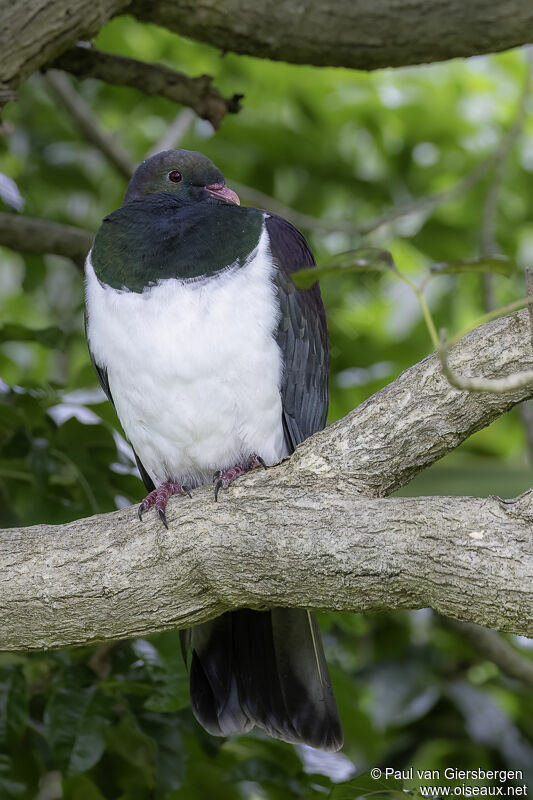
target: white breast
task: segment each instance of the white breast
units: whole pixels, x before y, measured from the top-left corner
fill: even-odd
[[[287,454],[283,433],[280,388],[282,365],[280,350],[273,337],[278,321],[278,307],[272,282],[272,264],[268,250],[268,237],[264,229],[255,253],[245,266],[228,270],[218,277],[192,282],[168,279],[140,294],[102,286],[96,278],[89,255],[86,266],[86,296],[90,347],[98,364],[107,368],[111,393],[124,431],[155,484],[171,479],[193,486],[209,481],[215,470],[232,466],[255,453],[271,464]]]

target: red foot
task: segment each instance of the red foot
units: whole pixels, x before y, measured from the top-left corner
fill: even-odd
[[[187,495],[191,497],[189,490],[181,484],[171,481],[167,481],[151,492],[147,496],[141,503],[138,510],[138,516],[141,521],[143,512],[154,506],[158,514],[166,529],[168,530],[168,526],[165,513],[166,506],[169,498],[174,494]]]
[[[265,469],[267,468],[263,459],[259,456],[254,454],[250,457],[246,463],[237,464],[232,467],[222,470],[218,470],[213,477],[213,481],[215,484],[215,501],[217,501],[220,488],[226,489],[236,478],[261,465]]]

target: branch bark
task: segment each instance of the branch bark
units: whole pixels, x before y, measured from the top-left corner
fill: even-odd
[[[303,443],[292,458],[266,472],[260,470],[237,481],[215,506],[210,488],[195,491],[192,501],[182,498],[169,504],[169,534],[151,513],[140,523],[133,507],[63,525],[4,530],[0,534],[0,555],[4,567],[0,576],[0,649],[52,648],[121,638],[193,624],[238,607],[294,606],[352,610],[376,610],[430,606],[445,615],[525,635],[533,634],[533,491],[509,502],[495,498],[382,498],[513,405],[531,396],[533,389],[522,387],[506,395],[477,395],[453,390],[442,374],[437,356],[431,356],[413,367],[341,421]],[[450,360],[464,369],[500,373],[533,366],[526,310],[487,324],[469,334],[451,351]]]
[[[514,501],[471,498],[391,498],[375,500],[358,497],[334,475],[288,481],[283,467],[241,481],[215,505],[209,488],[196,492],[192,501],[183,500],[171,504],[168,534],[153,513],[140,523],[133,508],[58,526],[3,530],[0,545],[3,567],[0,577],[0,606],[2,610],[0,649],[45,649],[142,635],[201,622],[231,609],[274,606],[311,607],[334,610],[370,611],[431,606],[442,614],[526,635],[533,634],[533,561],[531,554],[533,491]]]
[[[278,60],[322,66],[341,66],[367,70],[424,63],[497,51],[531,42],[533,38],[533,9],[527,0],[510,0],[504,5],[493,0],[472,0],[467,5],[461,0],[412,0],[408,3],[398,0],[317,0],[298,4],[291,0],[270,0],[261,4],[250,0],[228,0],[215,4],[199,3],[195,0],[134,0],[131,11],[141,20],[150,21],[225,50]]]
[[[349,67],[366,70],[415,64],[499,51],[531,42],[533,38],[533,7],[530,0],[509,0],[505,4],[492,0],[471,0],[467,5],[461,0],[412,0],[408,3],[397,0],[312,0],[301,4],[290,0],[269,0],[259,3],[249,0],[225,0],[215,3],[180,0],[110,0],[96,3],[91,0],[79,0],[74,4],[66,0],[0,0],[0,104],[13,96],[13,91],[34,71],[51,62],[79,40],[92,38],[114,15],[131,12],[142,21],[156,23],[178,33],[212,45],[218,49],[289,62]]]

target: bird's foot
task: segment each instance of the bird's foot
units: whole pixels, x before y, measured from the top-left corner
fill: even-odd
[[[184,485],[171,481],[167,481],[149,493],[141,503],[138,510],[138,517],[142,522],[142,513],[154,507],[165,527],[168,531],[168,526],[165,512],[167,503],[170,497],[175,494],[191,496],[190,491]]]
[[[215,501],[217,501],[220,488],[226,489],[235,479],[261,465],[265,470],[267,467],[264,460],[259,456],[254,454],[244,463],[237,464],[232,467],[225,469],[216,471],[213,476]]]

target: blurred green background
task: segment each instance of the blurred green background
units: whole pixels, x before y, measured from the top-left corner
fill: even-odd
[[[255,735],[224,741],[207,736],[192,719],[176,632],[108,647],[36,654],[0,654],[0,797],[140,800],[144,798],[349,798],[365,793],[359,787],[334,786],[376,766],[434,769],[479,767],[524,770],[524,783],[533,782],[533,700],[530,688],[500,673],[460,635],[428,610],[374,615],[320,614],[325,644],[346,734],[343,755],[327,756]],[[476,321],[490,304],[502,305],[525,295],[523,267],[533,262],[533,123],[522,92],[529,67],[524,52],[372,74],[280,64],[219,52],[122,16],[106,26],[95,41],[100,48],[197,74],[209,72],[223,94],[244,93],[243,112],[226,118],[217,134],[206,121],[193,119],[179,145],[206,153],[232,181],[260,190],[293,209],[328,223],[329,230],[314,224],[302,226],[321,264],[336,253],[367,245],[390,249],[400,269],[416,280],[431,263],[477,256],[488,236],[521,267],[514,276],[446,275],[431,282],[427,297],[437,325],[453,333]],[[0,247],[0,526],[60,523],[139,501],[144,494],[113,412],[98,389],[83,335],[83,277],[74,263],[54,256],[25,256]],[[11,132],[0,141],[0,172],[16,181],[26,214],[95,230],[103,216],[120,205],[126,182],[96,149],[86,143],[41,76],[35,75],[5,112]],[[341,275],[322,282],[332,344],[330,420],[338,419],[431,350],[430,339],[410,288],[384,273]],[[458,494],[514,496],[533,485],[526,409],[515,409],[404,487],[402,494]],[[137,163],[161,138],[180,109],[163,99],[89,80],[75,85],[102,125]],[[356,226],[420,199],[451,189],[465,180],[471,184],[444,203],[427,202],[362,237]],[[531,642],[509,637],[527,658]],[[508,152],[500,146],[514,125],[516,135]],[[487,159],[482,179],[467,179]],[[492,195],[495,224],[486,205]],[[18,213],[0,200],[0,210]]]

